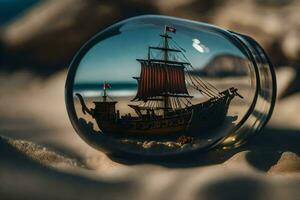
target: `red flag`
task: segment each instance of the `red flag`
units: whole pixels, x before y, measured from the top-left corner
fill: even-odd
[[[176,33],[176,28],[168,26],[166,26],[166,31]]]

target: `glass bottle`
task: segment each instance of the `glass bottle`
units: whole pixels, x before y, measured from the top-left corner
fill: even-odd
[[[218,147],[226,148],[237,147],[246,142],[249,137],[259,132],[270,118],[274,107],[276,96],[276,83],[274,69],[263,49],[250,37],[226,30],[209,24],[171,17],[151,15],[146,15],[128,19],[113,25],[95,35],[78,51],[70,66],[66,83],[65,97],[67,110],[72,124],[76,131],[88,144],[109,154],[156,157],[184,155],[196,151],[202,151]]]

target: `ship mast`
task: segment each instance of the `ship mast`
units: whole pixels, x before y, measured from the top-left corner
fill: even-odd
[[[165,26],[163,31],[160,35],[162,38],[162,45],[156,46],[148,46],[148,59],[136,59],[141,65],[141,71],[139,77],[132,77],[137,80],[138,86],[136,95],[131,101],[144,101],[138,106],[134,109],[143,110],[152,110],[157,109],[162,110],[162,115],[167,117],[172,110],[177,108],[181,108],[181,98],[193,98],[188,92],[185,81],[185,65],[189,65],[189,62],[184,62],[170,59],[169,52],[181,53],[181,49],[170,48],[169,42],[172,37],[168,35],[167,31],[175,33],[176,29]],[[161,58],[155,58],[151,57],[150,50],[157,50],[163,53]]]
[[[106,92],[107,88],[106,89],[107,85],[106,80],[103,85],[103,94],[102,99],[103,97],[103,102],[106,102],[107,100],[107,90]]]
[[[166,26],[165,26],[163,35],[159,35],[164,38],[164,51],[163,49],[164,53],[164,57],[165,65],[164,67],[166,72],[165,75],[166,77],[165,78],[167,82],[169,82],[169,78],[168,71],[166,68],[167,68],[167,64],[166,64],[168,60],[168,41],[169,37],[167,33]],[[163,113],[165,117],[168,113],[169,105],[169,98],[168,94],[165,94],[163,97],[163,104],[164,111]]]

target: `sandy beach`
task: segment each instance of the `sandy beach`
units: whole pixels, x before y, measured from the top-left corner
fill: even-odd
[[[29,73],[21,72],[13,74],[0,74],[1,93],[5,94],[0,101],[0,131],[1,137],[0,192],[0,196],[6,199],[65,199],[96,199],[100,198],[107,199],[170,199],[242,199],[297,199],[300,195],[298,188],[300,184],[300,148],[299,118],[297,118],[298,102],[300,98],[299,94],[293,95],[278,102],[273,116],[268,126],[257,136],[253,138],[245,145],[236,149],[216,150],[178,160],[168,160],[152,162],[143,159],[135,160],[108,157],[103,153],[92,148],[82,140],[78,136],[72,128],[67,116],[64,104],[64,83],[67,72],[63,71],[45,80],[35,78]],[[284,91],[294,73],[290,68],[277,71],[278,76],[279,96]],[[289,120],[292,114],[293,120]]]

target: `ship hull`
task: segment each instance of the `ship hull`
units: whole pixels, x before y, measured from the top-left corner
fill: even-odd
[[[103,120],[97,119],[97,115],[95,118],[99,127],[102,132],[110,134],[123,135],[170,135],[178,133],[185,133],[189,131],[194,131],[207,132],[215,129],[222,125],[226,117],[229,105],[232,98],[231,96],[225,96],[216,100],[210,100],[206,102],[194,105],[186,108],[180,111],[179,110],[180,114],[171,114],[167,117],[155,119],[149,119],[135,118],[129,119],[107,120]]]
[[[189,126],[189,131],[192,132],[196,131],[207,132],[214,130],[222,126],[226,118],[228,110],[228,108],[232,98],[231,96],[226,96],[221,98],[216,101],[208,101],[201,104],[192,105],[191,110],[193,110],[193,114],[192,114]]]
[[[169,135],[178,133],[185,132],[190,121],[192,115],[192,111],[187,111],[183,113],[171,116],[165,118],[155,119],[121,119],[113,121],[110,120],[106,121],[96,119],[97,123],[99,127],[102,132],[110,134],[125,135]]]

